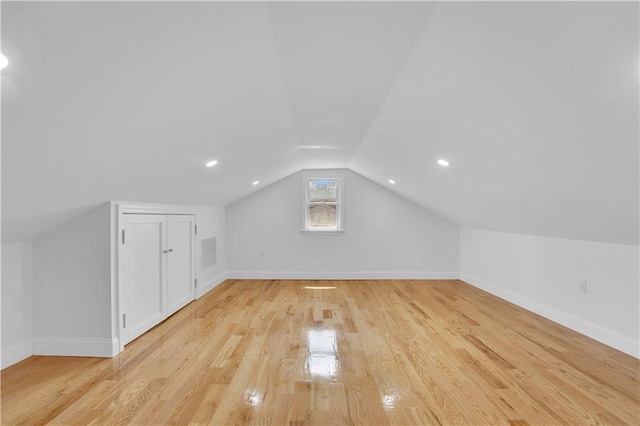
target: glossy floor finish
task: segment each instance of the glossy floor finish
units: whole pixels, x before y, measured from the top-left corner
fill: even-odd
[[[444,424],[531,424],[639,424],[639,361],[458,281],[267,281],[229,280],[126,347],[125,352],[113,359],[34,357],[2,371],[2,424],[214,424],[326,425],[331,424]]]

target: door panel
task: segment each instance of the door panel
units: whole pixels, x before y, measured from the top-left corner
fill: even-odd
[[[123,331],[125,344],[147,331],[162,321],[167,317],[166,254],[163,254],[163,249],[166,245],[166,216],[124,214],[124,225],[126,240],[122,246],[123,252],[123,270],[121,288],[125,295],[126,306],[124,312],[126,316],[126,326]]]
[[[195,258],[194,254],[195,242],[194,234],[195,216],[189,216],[185,215],[181,216],[176,215],[174,216],[168,216],[168,244],[167,248],[171,251],[167,254],[168,268],[168,315],[171,315],[195,299],[194,276],[194,272]]]

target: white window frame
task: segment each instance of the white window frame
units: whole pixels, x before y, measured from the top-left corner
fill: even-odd
[[[344,233],[344,176],[340,174],[328,173],[304,173],[302,176],[302,199],[303,203],[302,208],[302,232],[306,234],[319,235],[339,235]],[[309,208],[308,210],[309,199],[308,180],[334,180],[338,182],[337,189],[337,202],[336,204],[337,228],[314,228],[309,226]]]

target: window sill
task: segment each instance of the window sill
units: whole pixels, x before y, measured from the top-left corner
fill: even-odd
[[[344,233],[345,231],[344,229],[334,230],[314,230],[302,229],[300,232],[307,235],[340,235]]]

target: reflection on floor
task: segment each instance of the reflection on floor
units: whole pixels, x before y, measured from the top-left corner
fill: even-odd
[[[316,330],[312,329],[307,331],[307,346],[309,355],[307,361],[308,371],[311,377],[326,377],[328,378],[336,376],[339,372],[339,365],[337,355],[338,351],[336,334],[335,330]]]

